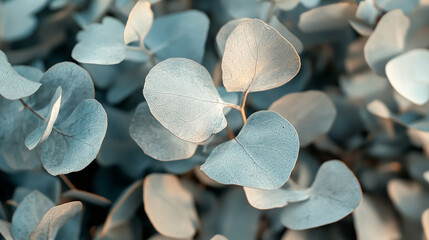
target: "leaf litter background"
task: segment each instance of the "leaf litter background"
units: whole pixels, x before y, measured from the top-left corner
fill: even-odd
[[[359,1],[305,0],[1,0],[0,6],[0,235],[5,239],[283,239],[429,239],[429,107],[429,2],[425,0],[363,0]]]

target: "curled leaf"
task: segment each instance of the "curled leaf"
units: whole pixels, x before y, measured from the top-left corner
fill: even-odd
[[[282,188],[271,190],[264,190],[244,187],[244,189],[247,199],[251,205],[255,208],[265,210],[265,209],[280,208],[285,206],[289,203],[303,201],[308,199],[310,195],[304,190],[290,189],[286,189]]]

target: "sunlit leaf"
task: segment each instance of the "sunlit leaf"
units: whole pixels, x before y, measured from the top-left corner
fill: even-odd
[[[3,220],[0,220],[0,235],[6,240],[13,240],[11,233],[11,225],[10,223]]]
[[[374,31],[369,38],[365,45],[364,50],[365,58],[369,66],[379,75],[385,75],[385,66],[389,60],[402,52],[405,46],[407,32],[410,26],[410,20],[405,16],[401,10],[392,10],[383,16],[377,25]]]
[[[217,234],[210,239],[211,240],[228,240],[225,236],[218,234]]]
[[[291,43],[297,52],[298,53],[300,54],[303,50],[304,47],[302,42],[280,22],[276,16],[273,16],[269,24],[273,27],[286,39]]]
[[[299,145],[298,137],[296,131],[288,121],[276,113],[268,111],[260,111],[251,115],[237,137],[216,147],[201,168],[209,177],[218,182],[225,184],[234,184],[249,187],[269,190],[279,188],[287,181],[294,166],[298,155]]]
[[[46,120],[43,125],[37,128],[26,137],[25,142],[26,147],[30,150],[32,150],[38,145],[47,139],[51,133],[53,129],[53,126],[58,116],[60,110],[62,90],[60,86],[59,86],[56,91],[50,102],[49,107],[49,111],[48,116]]]
[[[111,64],[117,64],[123,61],[126,56],[126,46],[123,37],[125,25],[112,17],[106,16],[101,23],[94,23],[84,27],[82,31],[78,33],[77,38],[78,42],[73,49],[72,56],[75,60],[81,63],[100,64],[110,65]]]
[[[298,72],[300,68],[300,58],[293,46],[272,27],[261,21],[255,19],[252,19],[241,22],[231,33],[226,42],[224,55],[222,61],[222,73],[224,85],[227,91],[239,91],[243,92],[247,91],[252,92],[262,91],[278,87],[290,81]]]
[[[386,74],[390,82],[396,91],[409,100],[416,104],[423,105],[429,100],[429,80],[427,79],[429,66],[429,50],[425,49],[416,49],[407,52],[396,57],[389,61],[386,65]]]
[[[181,58],[173,58],[164,61],[156,65],[149,73],[146,78],[143,94],[154,117],[167,129],[178,137],[187,141],[196,142],[201,142],[206,140],[212,135],[220,131],[226,127],[226,120],[223,113],[223,109],[227,104],[220,97],[213,83],[210,75],[205,68],[192,60]]]
[[[425,209],[429,208],[429,201],[426,200],[429,199],[429,192],[421,185],[417,182],[408,181],[399,179],[393,179],[388,183],[387,188],[388,193],[390,198],[394,204],[397,210],[404,216],[412,220],[420,221],[422,213]]]
[[[126,222],[130,220],[142,203],[142,180],[138,180],[128,187],[122,193],[115,202],[110,211],[108,215],[101,231],[98,238],[102,239],[104,235],[109,235],[109,233]]]
[[[152,224],[159,233],[168,237],[181,238],[190,238],[195,234],[198,223],[198,218],[196,210],[194,206],[192,195],[182,186],[176,176],[168,174],[151,174],[144,179],[143,196],[144,208],[147,215]]]
[[[309,194],[305,190],[301,190],[290,188],[282,188],[271,190],[264,190],[244,187],[244,189],[247,199],[252,206],[258,209],[265,209],[280,208],[285,206],[289,203],[298,202],[306,200],[309,198]]]
[[[81,202],[76,201],[74,202],[70,202],[60,205],[54,207],[48,210],[44,215],[37,226],[34,230],[29,237],[30,240],[52,240],[56,239],[57,234],[61,227],[69,220],[82,211],[82,207],[83,207]]]
[[[198,144],[185,141],[177,137],[159,123],[152,115],[146,102],[145,102],[138,105],[131,123],[129,131],[131,136],[147,155],[159,160],[170,161],[175,160],[186,159],[192,156],[195,152]]]
[[[131,11],[124,29],[124,39],[125,45],[135,41],[143,42],[150,29],[152,25],[153,19],[153,13],[151,9],[151,6],[149,2],[144,0],[139,0],[135,5]]]
[[[41,84],[30,80],[17,73],[8,61],[7,57],[4,52],[0,51],[0,95],[5,98],[11,100],[16,100],[25,97],[27,97],[35,93],[39,88]]]
[[[352,19],[357,8],[356,4],[345,2],[338,2],[340,3],[331,4],[315,8],[301,14],[298,25],[300,29],[304,32],[314,32],[323,31],[336,30],[347,27],[349,24],[348,20]]]
[[[363,195],[362,201],[358,208],[354,211],[353,215],[355,227],[357,234],[358,239],[365,240],[379,240],[401,239],[401,233],[399,230],[399,225],[395,215],[391,206],[388,205],[379,199],[367,195]]]
[[[296,230],[301,230],[320,226],[335,222],[343,218],[352,212],[360,203],[362,196],[360,185],[353,173],[349,170],[345,164],[337,160],[333,160],[324,163],[320,168],[312,185],[308,190],[310,196],[308,200],[301,202],[288,204],[283,210],[281,220],[286,227]]]
[[[293,93],[286,95],[275,102],[270,106],[269,110],[279,113],[283,117],[287,119],[294,126],[298,133],[300,144],[302,146],[306,146],[321,135],[327,133],[331,127],[336,116],[336,109],[333,103],[325,93],[318,91],[308,91],[300,93]]]
[[[426,238],[429,238],[429,211],[428,209],[424,211],[422,215],[422,222],[423,228],[425,235]]]
[[[12,235],[15,240],[28,240],[30,235],[37,226],[45,214],[51,208],[55,206],[46,196],[37,191],[33,191],[33,192],[26,196],[15,211],[12,218],[12,224],[11,231]]]

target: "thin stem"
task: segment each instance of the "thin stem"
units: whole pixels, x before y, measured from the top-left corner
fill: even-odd
[[[64,174],[60,174],[59,176],[68,187],[72,190],[77,190],[77,189],[72,183]]]
[[[47,120],[41,116],[33,109],[21,99],[19,99],[19,100],[24,107],[26,109],[27,109],[31,112],[37,117],[43,121],[45,122]]]
[[[144,46],[144,42],[143,40],[145,39],[140,38],[139,41],[140,50],[141,48],[149,58],[150,64],[151,62],[152,67],[156,65],[156,63],[153,55],[151,51],[147,50],[148,49]]]
[[[240,105],[240,113],[244,124],[246,123],[247,119],[245,112],[245,105],[247,98],[248,92],[249,94],[249,89],[242,93],[242,95]]]
[[[266,20],[266,21],[264,22],[269,23],[273,15],[274,5],[275,7],[275,2],[276,1],[272,0],[270,2],[270,4],[267,15]]]
[[[225,103],[224,106],[227,107],[234,109],[238,111],[241,111],[241,107],[237,105],[228,103]]]
[[[234,133],[233,132],[228,125],[225,129],[229,138],[230,139],[234,139],[235,137]]]

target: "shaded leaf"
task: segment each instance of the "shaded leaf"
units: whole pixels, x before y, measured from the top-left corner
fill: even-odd
[[[73,59],[81,63],[98,64],[104,64],[106,65],[117,64],[123,61],[126,56],[126,46],[123,39],[123,34],[125,26],[118,20],[108,16],[102,19],[104,20],[100,23],[94,23],[87,26],[80,32],[78,33],[77,38],[78,42],[73,49],[72,54]]]
[[[226,42],[224,55],[222,61],[222,71],[223,83],[227,91],[233,92],[236,91],[247,92],[245,91],[253,92],[262,91],[278,87],[290,81],[298,72],[300,68],[300,58],[293,46],[272,27],[259,20],[253,19],[242,21],[231,33]]]
[[[21,75],[15,70],[13,69],[11,65],[8,61],[7,57],[4,52],[0,51],[0,95],[5,98],[11,100],[15,100],[30,96],[36,92],[39,88],[41,84],[36,82],[34,82]]]
[[[168,174],[151,174],[144,179],[143,194],[144,209],[147,215],[152,224],[159,233],[168,237],[181,238],[190,238],[195,234],[198,222],[198,218],[196,210],[194,206],[192,195],[182,186],[176,176]]]
[[[237,137],[216,147],[212,152],[201,168],[209,177],[218,182],[225,184],[234,184],[249,187],[269,190],[278,188],[284,184],[288,179],[293,168],[294,168],[298,154],[299,144],[297,133],[291,124],[277,113],[266,111],[260,111],[251,115]]]
[[[308,200],[301,202],[288,204],[283,210],[281,218],[282,223],[287,227],[291,229],[298,230],[313,228],[335,222],[343,218],[352,212],[360,203],[362,196],[360,185],[353,173],[349,170],[345,164],[337,160],[333,160],[324,163],[320,168],[312,185],[308,190],[310,197]]]
[[[70,219],[82,211],[82,207],[83,207],[81,202],[76,201],[74,202],[70,202],[60,205],[53,207],[46,212],[41,220],[29,237],[30,240],[52,240],[56,239],[57,234],[60,228]]]
[[[374,0],[377,5],[377,6],[386,11],[390,11],[396,9],[401,9],[404,13],[408,13],[409,12],[414,8],[418,6],[419,2],[419,0],[409,0],[405,1],[397,0]]]
[[[157,18],[154,21],[151,29],[145,40],[146,45],[159,61],[169,58],[174,58],[181,57],[190,59],[200,63],[203,57],[209,26],[209,19],[204,13],[196,10],[187,11],[171,14]]]
[[[227,104],[220,97],[213,83],[210,75],[205,68],[192,60],[181,58],[173,58],[164,61],[156,65],[149,73],[146,78],[143,94],[153,115],[164,127],[183,140],[194,142],[201,142],[206,140],[212,135],[220,131],[226,127],[226,120],[223,113],[223,109]]]
[[[152,115],[146,102],[139,104],[136,110],[129,129],[130,135],[133,139],[147,155],[159,160],[166,161],[185,159],[190,158],[195,152],[198,144],[185,141],[177,137],[161,125]]]
[[[269,110],[279,113],[282,117],[286,118],[295,128],[298,133],[300,145],[305,146],[309,144],[318,137],[328,132],[330,129],[336,117],[336,109],[333,103],[327,95],[320,91],[311,91],[288,94],[276,101],[270,106]]]
[[[111,204],[110,200],[107,199],[101,196],[97,195],[93,193],[75,189],[72,189],[62,193],[63,198],[64,197],[73,199],[77,199],[84,202],[88,202],[99,206],[106,206]]]
[[[33,191],[22,200],[18,207],[15,211],[12,218],[12,224],[11,231],[12,235],[15,240],[28,240],[30,235],[37,226],[44,215],[49,209],[55,206],[46,196],[37,191]]]
[[[111,231],[125,223],[130,220],[142,203],[142,180],[138,180],[124,190],[120,196],[117,199],[113,205],[108,215],[101,231],[98,238],[102,239],[104,235],[109,235]]]

